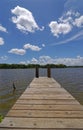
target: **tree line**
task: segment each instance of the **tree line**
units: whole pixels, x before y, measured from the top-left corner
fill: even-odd
[[[40,68],[49,68],[47,67],[54,68],[76,68],[83,67],[83,66],[67,66],[63,64],[48,64],[44,65],[36,64],[26,64],[28,65],[22,64],[0,64],[0,69],[20,69],[33,68],[39,67]]]
[[[58,65],[52,64],[41,65],[37,64],[26,64],[28,65],[22,64],[0,64],[0,69],[17,69],[22,68],[20,69],[29,68],[37,68],[35,67],[44,68],[48,68],[46,67],[55,68],[66,68],[67,66],[63,64],[56,64]]]

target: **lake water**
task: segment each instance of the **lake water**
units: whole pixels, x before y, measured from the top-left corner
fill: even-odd
[[[6,114],[18,98],[24,91],[26,88],[28,86],[35,76],[35,69],[0,69],[0,115],[1,113],[4,117]],[[55,79],[67,90],[82,104],[83,104],[83,68],[67,68],[63,69],[51,69],[51,76]],[[47,70],[45,69],[40,69],[40,76],[47,76]],[[13,83],[15,84],[16,90],[17,91],[13,92]]]

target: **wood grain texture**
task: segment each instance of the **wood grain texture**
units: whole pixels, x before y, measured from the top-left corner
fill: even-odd
[[[75,110],[76,111],[83,111],[83,106],[78,104],[77,106],[77,104],[75,105],[76,104],[72,105],[73,104],[69,105],[65,104],[67,105],[38,105],[40,104],[36,105],[32,104],[33,105],[23,104],[15,104],[12,108],[11,110],[48,110],[61,111],[59,110],[63,111],[67,111],[65,110],[71,111]]]
[[[83,128],[83,119],[71,119],[57,118],[22,118],[10,117],[6,117],[1,124],[2,127],[7,127],[16,128],[14,127],[18,128],[16,127],[27,128]]]

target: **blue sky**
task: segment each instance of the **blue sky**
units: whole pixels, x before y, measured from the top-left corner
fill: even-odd
[[[1,0],[0,3],[0,63],[11,63],[9,64],[16,63],[21,63],[25,64],[34,63],[44,64],[51,63],[57,64],[76,65],[83,65],[83,0],[31,0]]]

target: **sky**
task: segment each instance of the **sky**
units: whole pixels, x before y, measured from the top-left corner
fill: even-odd
[[[83,65],[83,0],[0,0],[0,63],[17,64],[56,64],[75,65]]]

